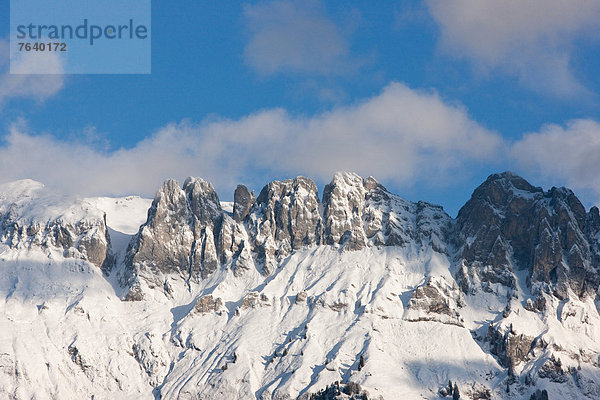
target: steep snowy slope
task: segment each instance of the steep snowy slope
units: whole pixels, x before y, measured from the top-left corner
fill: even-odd
[[[0,398],[119,399],[305,399],[337,381],[357,383],[372,399],[434,399],[448,393],[449,379],[460,390],[461,398],[528,398],[537,391],[546,390],[550,398],[600,398],[600,319],[597,306],[600,226],[597,208],[587,213],[568,189],[542,190],[509,173],[494,175],[478,188],[454,221],[435,205],[408,202],[389,192],[374,180],[347,173],[337,174],[319,199],[315,183],[303,177],[269,184],[257,195],[241,185],[236,191],[234,204],[224,207],[209,183],[192,177],[181,187],[174,181],[165,182],[153,202],[135,197],[116,199],[100,198],[80,200],[59,197],[31,180],[0,186],[0,215],[3,232],[0,259]],[[107,270],[87,257],[80,239],[96,235],[102,231],[115,266]],[[53,238],[64,229],[72,239],[69,247]],[[41,235],[29,227],[40,225]]]

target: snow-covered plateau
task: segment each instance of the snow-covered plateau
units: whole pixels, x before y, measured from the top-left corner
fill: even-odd
[[[600,399],[600,216],[596,206],[587,212],[572,191],[561,187],[544,191],[510,172],[490,175],[453,219],[438,205],[403,200],[373,179],[338,172],[320,197],[315,182],[303,177],[268,183],[257,196],[241,184],[234,192],[234,203],[221,203],[211,184],[199,178],[164,182],[153,201],[133,196],[122,198],[76,198],[54,192],[38,182],[26,180],[0,185],[0,399],[388,399]]]

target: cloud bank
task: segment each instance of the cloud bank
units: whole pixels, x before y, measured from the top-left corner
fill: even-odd
[[[446,101],[435,92],[412,89],[401,83],[390,83],[380,94],[348,106],[338,106],[329,111],[310,116],[295,116],[280,108],[263,110],[238,119],[210,118],[200,122],[184,121],[167,125],[133,147],[110,151],[93,127],[82,130],[82,140],[61,140],[51,135],[33,132],[21,121],[14,123],[0,142],[0,183],[25,178],[36,179],[52,187],[78,195],[116,195],[139,194],[151,197],[164,178],[182,179],[190,175],[201,176],[213,182],[221,196],[228,198],[237,183],[245,183],[258,190],[270,179],[305,175],[324,183],[338,170],[351,170],[365,176],[371,175],[397,187],[409,187],[416,183],[431,188],[467,180],[483,168],[492,171],[512,169],[535,181],[553,185],[563,184],[585,194],[591,202],[600,203],[600,122],[590,119],[572,120],[563,125],[545,125],[537,132],[525,133],[521,139],[511,142],[473,120],[462,106]],[[0,76],[0,100],[21,96],[42,100],[56,93],[64,85],[60,75],[5,75]]]
[[[485,1],[477,0],[427,0],[429,11],[439,26],[441,35],[440,45],[448,54],[470,60],[478,68],[483,70],[492,68],[515,76],[525,85],[535,90],[559,96],[571,97],[586,93],[586,90],[574,73],[572,67],[573,51],[576,41],[583,39],[597,40],[600,29],[600,2],[591,0],[526,0],[522,1],[504,0]]]
[[[189,175],[202,176],[215,183],[219,192],[227,194],[240,182],[251,184],[257,189],[273,177],[289,177],[301,174],[326,182],[336,170],[351,170],[400,186],[410,185],[416,182],[434,185],[456,180],[458,176],[468,176],[475,166],[490,163],[505,145],[499,135],[484,128],[471,119],[462,107],[447,103],[435,93],[414,90],[400,83],[391,83],[378,95],[350,106],[338,107],[327,112],[308,117],[291,115],[282,109],[264,110],[237,120],[225,119],[212,119],[197,123],[186,121],[164,127],[132,148],[106,152],[85,144],[61,141],[52,136],[30,133],[24,124],[13,124],[0,149],[0,180],[7,181],[24,178],[32,178],[61,189],[83,195],[113,194],[120,195],[136,193],[151,196],[164,179],[173,177],[182,179]]]

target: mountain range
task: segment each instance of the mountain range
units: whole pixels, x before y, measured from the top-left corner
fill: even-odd
[[[199,178],[189,178],[181,185],[173,179],[163,183],[152,201],[134,196],[122,198],[77,198],[58,193],[31,179],[0,185],[0,398],[19,399],[398,399],[599,399],[600,395],[600,218],[597,206],[587,211],[571,189],[555,188],[545,191],[511,172],[489,175],[453,219],[439,205],[404,200],[370,177],[337,172],[320,197],[316,183],[306,177],[270,182],[257,194],[241,184],[235,190],[233,203],[221,202],[211,183]]]

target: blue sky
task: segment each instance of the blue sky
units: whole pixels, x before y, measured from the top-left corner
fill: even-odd
[[[273,1],[252,2],[156,1],[152,3],[152,73],[148,75],[8,75],[9,2],[0,4],[0,148],[0,180],[31,178],[82,195],[152,195],[164,178],[197,175],[212,181],[222,199],[229,200],[237,183],[244,183],[257,191],[270,180],[305,175],[315,179],[321,188],[337,170],[353,170],[365,176],[372,175],[394,192],[413,201],[421,199],[441,204],[454,216],[475,187],[491,173],[513,169],[537,186],[571,186],[587,206],[600,203],[600,51],[600,3],[581,0],[548,2],[544,0],[480,2],[476,0],[384,1]]]

